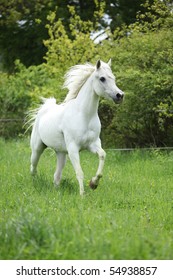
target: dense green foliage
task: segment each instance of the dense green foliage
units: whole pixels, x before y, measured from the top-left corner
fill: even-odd
[[[172,152],[146,151],[123,152],[107,151],[107,157],[103,177],[97,190],[93,191],[88,187],[88,183],[96,170],[98,162],[97,157],[86,152],[80,154],[85,176],[85,195],[82,199],[79,194],[79,189],[74,170],[68,160],[63,175],[63,180],[58,190],[55,189],[52,182],[56,159],[51,150],[46,151],[40,161],[38,172],[38,176],[33,179],[29,173],[29,162],[30,152],[27,141],[6,142],[1,140],[0,145],[1,163],[0,192],[0,259],[122,259],[173,259],[173,243],[172,226],[173,220],[172,197],[172,176],[173,156]]]
[[[155,0],[153,5],[149,5],[149,1],[144,5],[145,13],[140,12],[137,17],[136,22],[128,26],[122,27],[113,31],[107,29],[107,36],[110,38],[96,45],[90,37],[93,30],[99,30],[100,26],[99,19],[103,18],[105,7],[104,1],[93,13],[94,21],[84,21],[76,12],[74,7],[69,6],[68,32],[61,17],[58,20],[56,11],[49,14],[46,26],[49,36],[44,42],[47,51],[44,58],[46,62],[37,66],[33,66],[26,68],[17,61],[16,64],[16,74],[8,76],[2,72],[0,80],[0,98],[1,118],[19,118],[23,119],[28,108],[34,108],[39,101],[39,96],[56,96],[58,103],[62,100],[67,92],[62,91],[63,76],[65,72],[70,66],[88,61],[94,63],[100,58],[105,61],[112,57],[112,68],[117,78],[117,84],[126,94],[125,101],[120,107],[101,99],[99,111],[102,124],[102,138],[104,146],[117,147],[172,145],[173,131],[173,54],[172,50],[173,46],[173,19],[171,10],[171,6],[167,5],[163,1]],[[8,123],[1,123],[0,131],[3,136],[12,136],[22,131],[22,124],[17,122],[15,126]]]
[[[2,120],[14,120],[14,122],[0,122],[0,132],[5,138],[16,136],[21,133],[24,133],[27,128],[23,127],[26,120],[26,114],[32,103],[33,106],[37,106],[40,101],[40,97],[43,96],[47,97],[50,96],[56,96],[57,100],[61,101],[60,97],[62,92],[60,89],[60,85],[54,77],[53,73],[50,73],[45,65],[36,66],[32,66],[27,69],[16,60],[16,67],[17,71],[15,75],[8,76],[2,72],[0,79],[1,90],[0,99],[1,116]],[[57,90],[61,94],[57,95]]]
[[[1,64],[3,61],[3,67],[9,71],[13,71],[14,61],[18,59],[26,66],[42,64],[46,49],[42,41],[48,39],[48,33],[44,26],[48,23],[47,17],[51,11],[54,11],[57,5],[56,14],[57,19],[61,19],[65,28],[70,36],[69,21],[70,15],[69,6],[74,6],[78,15],[79,15],[81,19],[86,21],[89,19],[95,24],[98,20],[101,26],[107,26],[108,22],[104,18],[96,17],[94,15],[95,11],[98,11],[104,2],[105,12],[110,21],[111,19],[111,29],[114,30],[117,26],[121,26],[123,23],[128,24],[135,22],[136,11],[141,10],[140,4],[145,2],[145,0],[132,0],[128,1],[122,0],[100,1],[96,0],[52,0],[32,0],[28,1],[22,0],[0,0],[0,42]],[[151,4],[154,0],[150,0]]]
[[[118,146],[118,141],[125,146],[134,146],[157,145],[155,146],[171,145],[173,134],[173,70],[172,66],[173,58],[173,53],[171,50],[173,46],[173,31],[169,30],[160,30],[155,33],[153,32],[149,33],[144,36],[138,33],[133,35],[133,37],[121,41],[119,45],[114,48],[115,57],[114,58],[114,65],[115,73],[117,73],[117,80],[120,86],[126,93],[126,98],[123,105],[115,111],[111,105],[112,112],[111,118],[107,119],[104,130],[106,129],[108,138],[114,139],[114,144]],[[103,118],[106,113],[105,110],[102,114]]]

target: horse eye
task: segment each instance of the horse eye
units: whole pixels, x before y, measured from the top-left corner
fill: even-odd
[[[101,82],[105,82],[106,79],[103,77],[101,77],[100,80]]]

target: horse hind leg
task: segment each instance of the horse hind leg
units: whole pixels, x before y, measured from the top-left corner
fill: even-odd
[[[41,140],[40,138],[38,142],[38,138],[36,142],[31,141],[31,147],[32,151],[31,158],[31,162],[30,171],[32,175],[35,175],[36,173],[36,171],[38,163],[39,160],[41,155],[45,149],[46,147],[46,146]]]
[[[66,154],[64,153],[57,153],[57,166],[56,170],[54,174],[54,184],[58,186],[60,182],[62,174],[62,171],[65,165],[66,161]]]

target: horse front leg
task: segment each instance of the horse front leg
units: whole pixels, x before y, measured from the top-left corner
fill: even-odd
[[[80,162],[79,152],[77,148],[71,147],[72,148],[68,149],[68,154],[75,171],[77,179],[79,184],[80,190],[80,195],[82,196],[84,193],[84,184],[83,186],[84,175],[81,167]]]
[[[98,145],[100,146],[96,148],[96,151],[92,149],[91,151],[97,153],[99,158],[99,163],[98,168],[96,174],[91,180],[89,186],[90,184],[90,186],[93,190],[96,189],[99,183],[99,181],[102,176],[103,169],[106,155],[106,152],[102,149],[100,145]]]

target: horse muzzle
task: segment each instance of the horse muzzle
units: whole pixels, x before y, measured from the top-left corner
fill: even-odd
[[[121,104],[124,98],[124,92],[120,91],[122,92],[119,92],[113,95],[115,96],[112,97],[114,102],[119,104],[120,102]]]

